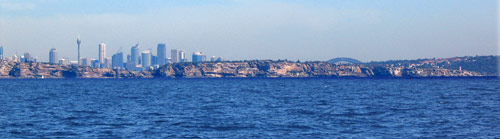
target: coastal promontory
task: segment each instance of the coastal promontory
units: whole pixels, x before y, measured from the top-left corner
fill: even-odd
[[[281,60],[282,61],[262,60],[253,60],[250,61],[212,62],[200,62],[196,63],[188,62],[176,63],[168,64],[156,69],[141,71],[130,71],[117,69],[101,68],[94,68],[82,66],[49,64],[47,63],[24,63],[8,61],[0,61],[0,78],[281,78],[300,78],[323,77],[331,78],[354,77],[370,78],[385,77],[472,77],[495,76],[499,73],[489,72],[483,72],[480,70],[474,71],[473,68],[464,69],[460,66],[457,68],[453,66],[447,66],[451,68],[444,66],[430,66],[423,64],[419,65],[411,64],[382,64],[373,62],[369,64],[342,64],[326,62],[297,62]],[[467,67],[474,67],[469,65],[463,64]],[[494,62],[490,64],[498,64]]]

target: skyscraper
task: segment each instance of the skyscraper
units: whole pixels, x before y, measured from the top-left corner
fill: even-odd
[[[26,63],[32,62],[31,55],[30,53],[24,53],[24,62],[28,62]]]
[[[134,67],[135,66],[139,64],[139,57],[140,53],[139,51],[139,47],[138,45],[140,44],[137,44],[131,48],[131,60],[133,65],[134,63]]]
[[[179,62],[178,50],[176,49],[172,49],[171,51],[171,55],[172,63],[176,63]]]
[[[104,68],[111,68],[111,63],[112,65],[111,58],[105,58],[104,61]]]
[[[166,44],[162,43],[159,43],[157,47],[157,63],[161,66],[165,65],[166,63]]]
[[[98,58],[100,65],[99,63],[100,67],[104,67],[105,66],[106,50],[106,44],[104,43],[100,43],[99,46],[99,60]]]
[[[101,64],[99,60],[97,59],[92,59],[91,62],[91,67],[96,68],[101,68]]]
[[[4,57],[3,46],[0,46],[0,59],[4,59]]]
[[[179,53],[179,62],[187,62],[187,61],[185,57],[185,52],[182,50],[180,50]]]
[[[143,68],[147,68],[151,66],[151,51],[149,50],[145,50],[144,52],[143,50],[142,57],[142,66]]]
[[[83,57],[78,61],[81,61],[81,66],[91,66],[91,59]]]
[[[119,52],[121,53],[114,54],[112,57],[112,68],[116,69],[120,69],[123,68],[123,62],[124,64],[123,57],[123,52]]]
[[[193,52],[192,58],[192,62],[202,62],[206,60],[206,55],[202,54],[202,52],[195,52],[194,54]]]
[[[81,42],[79,34],[77,38],[78,52],[78,65],[82,65],[80,63],[81,58],[80,55],[80,46]]]
[[[49,63],[52,64],[57,64],[58,60],[57,62],[58,59],[58,55],[57,52],[55,48],[52,48],[49,53]]]
[[[151,58],[151,65],[154,66],[158,65],[158,60],[157,62],[158,58],[159,57],[152,55]]]

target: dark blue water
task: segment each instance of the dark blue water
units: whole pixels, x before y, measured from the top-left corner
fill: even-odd
[[[94,138],[187,138],[193,137],[208,138],[327,138],[339,137],[358,138],[372,137],[379,138],[417,138],[421,137],[440,138],[500,138],[500,79],[470,78],[468,79],[294,79],[164,79],[72,79],[50,80],[0,80],[0,138],[51,138],[55,137]]]

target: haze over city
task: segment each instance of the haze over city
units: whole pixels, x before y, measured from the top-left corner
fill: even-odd
[[[76,61],[77,53],[76,37],[80,34],[82,41],[82,57],[98,58],[98,43],[106,43],[108,57],[121,49],[126,54],[130,54],[130,48],[138,42],[142,50],[152,49],[155,54],[157,43],[166,43],[167,50],[174,49],[185,49],[187,56],[199,50],[208,56],[219,56],[231,60],[260,59],[283,59],[307,61],[326,60],[336,57],[352,57],[363,61],[463,56],[470,55],[498,55],[498,10],[499,4],[497,0],[485,0],[479,1],[457,0],[424,1],[420,0],[408,1],[389,0],[369,1],[358,0],[350,1],[237,1],[233,0],[199,1],[117,1],[79,0],[66,1],[60,0],[0,0],[0,43],[4,48],[5,56],[28,52],[42,61],[48,61],[48,53],[51,48],[57,48],[60,57],[66,57]]]

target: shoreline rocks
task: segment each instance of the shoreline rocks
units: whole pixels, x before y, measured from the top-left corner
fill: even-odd
[[[479,73],[465,70],[440,69],[436,68],[412,68],[398,67],[376,66],[352,65],[341,65],[324,62],[299,62],[281,61],[257,60],[255,61],[231,62],[209,62],[193,63],[189,62],[168,64],[158,69],[150,71],[130,71],[114,69],[95,68],[79,66],[59,65],[44,63],[21,63],[9,61],[0,61],[0,78],[300,78],[323,77],[365,77],[369,78],[380,77],[481,77],[486,76]]]

